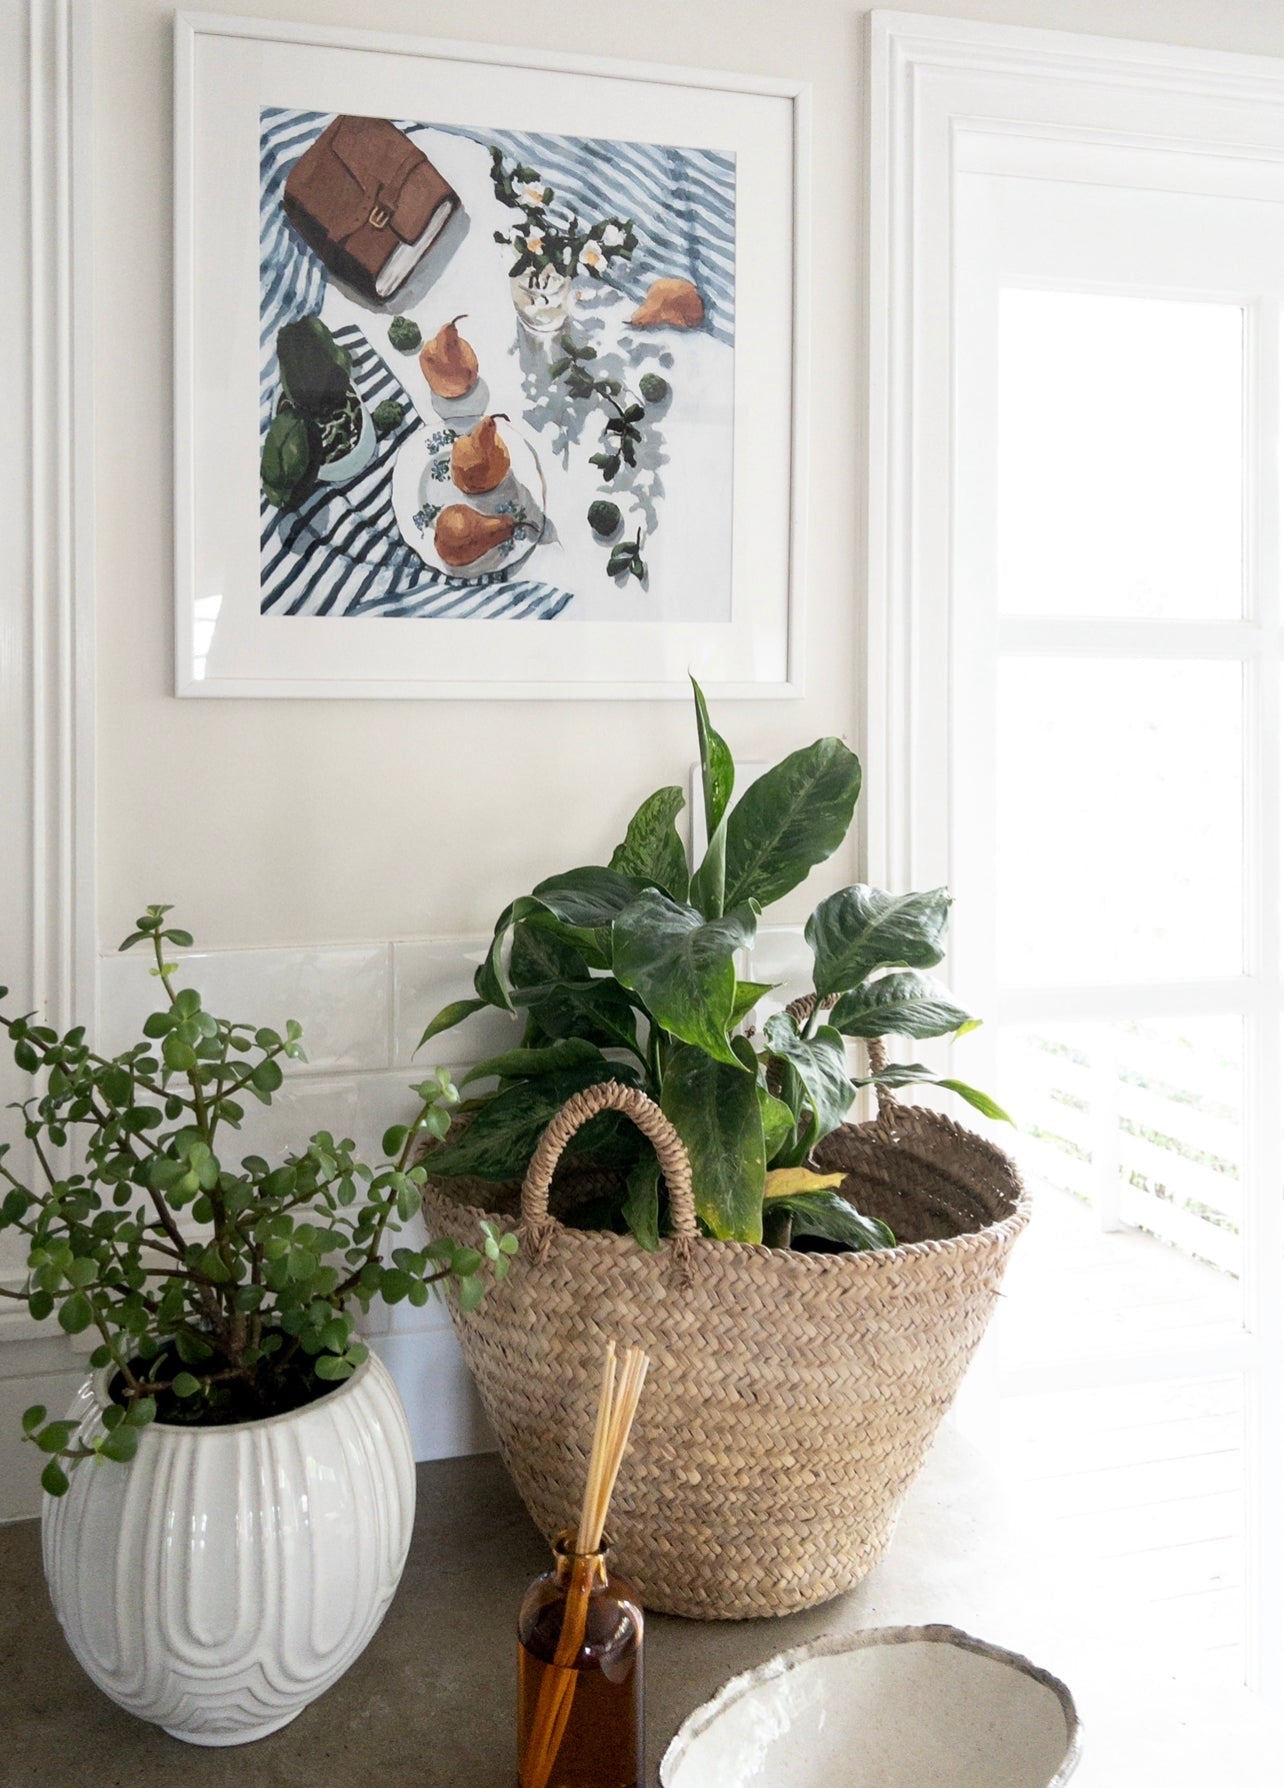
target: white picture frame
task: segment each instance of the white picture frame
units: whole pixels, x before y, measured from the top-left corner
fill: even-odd
[[[690,672],[718,699],[801,696],[809,88],[796,81],[182,12],[175,39],[176,694],[189,697],[687,699]],[[509,618],[483,578],[467,579],[459,602],[405,600],[394,569],[382,611],[349,596],[357,576],[344,582],[335,613],[311,567],[329,550],[300,530],[321,528],[300,504],[287,533],[260,486],[260,450],[274,415],[265,358],[273,342],[266,240],[268,142],[312,141],[328,117],[395,120],[436,154],[466,193],[480,193],[476,162],[488,141],[637,149],[678,167],[734,164],[733,301],[719,313],[716,291],[699,330],[631,331],[619,339],[672,374],[657,475],[615,533],[630,539],[637,519],[646,576],[604,573],[610,547],[588,533],[582,497],[615,495],[583,483],[587,451],[561,456],[565,444],[537,408],[514,418],[513,454],[539,453],[553,526],[510,506],[537,542],[527,565],[567,598]],[[481,198],[470,243],[420,307],[427,328],[448,305],[455,268],[476,268],[481,245],[494,254],[477,331],[481,361],[497,400],[528,399],[530,369],[514,384],[530,342],[514,311],[500,340],[507,246],[493,243],[494,199]],[[385,342],[392,305],[359,311],[337,278],[320,311],[339,342],[355,342],[377,372],[404,377],[403,424],[408,436],[433,427],[414,354],[403,368]],[[607,281],[572,291],[581,304],[630,321],[633,301]],[[422,580],[407,519],[398,509],[396,550]],[[428,502],[412,518],[420,534],[438,509]],[[535,367],[546,383],[555,345]],[[603,576],[594,579],[593,549],[602,547]],[[283,561],[295,576],[282,595]]]

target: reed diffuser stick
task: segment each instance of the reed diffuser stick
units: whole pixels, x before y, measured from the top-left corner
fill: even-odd
[[[551,1668],[544,1672],[532,1727],[522,1788],[546,1788],[571,1714],[577,1676],[573,1666],[583,1643],[596,1561],[611,1500],[650,1361],[637,1346],[628,1348],[617,1380],[616,1344],[611,1340],[606,1348],[598,1406],[562,1628]]]

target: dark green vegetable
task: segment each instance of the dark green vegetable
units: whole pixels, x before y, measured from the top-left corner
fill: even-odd
[[[661,403],[668,396],[670,388],[666,380],[657,374],[647,373],[641,379],[639,383],[640,394],[647,403],[653,405]]]
[[[399,315],[393,318],[388,331],[390,344],[398,351],[408,354],[417,351],[422,342],[422,335],[418,326],[411,318]]]
[[[621,525],[621,512],[617,505],[608,500],[598,499],[591,504],[588,511],[588,520],[591,527],[596,534],[604,538],[615,532]]]
[[[394,399],[389,398],[382,401],[377,405],[372,413],[372,418],[376,431],[381,437],[395,430],[404,419],[407,406]]]

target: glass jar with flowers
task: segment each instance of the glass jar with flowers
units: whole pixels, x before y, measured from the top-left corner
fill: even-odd
[[[496,199],[521,215],[508,230],[495,230],[494,241],[512,250],[515,258],[509,270],[511,295],[521,324],[536,336],[550,336],[565,327],[573,299],[572,282],[578,273],[599,280],[616,258],[630,259],[638,243],[632,221],[613,216],[587,223],[557,200],[555,193],[537,170],[519,162],[511,164],[498,147],[492,147],[491,177]]]

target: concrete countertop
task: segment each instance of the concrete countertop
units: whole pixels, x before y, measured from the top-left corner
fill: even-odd
[[[254,1744],[217,1751],[188,1746],[119,1710],[84,1677],[63,1641],[45,1591],[36,1521],[0,1528],[0,1782],[7,1788],[341,1788],[354,1782],[392,1788],[514,1788],[515,1615],[524,1587],[545,1567],[548,1553],[494,1455],[420,1465],[415,1533],[405,1576],[382,1628],[349,1673],[283,1731]],[[1067,1680],[1086,1720],[1085,1757],[1074,1788],[1182,1788],[1215,1780],[1243,1788],[1278,1781],[1245,1725],[1201,1743],[1184,1710],[1132,1683],[1093,1681],[1092,1660],[1075,1652],[1072,1583],[1065,1571],[1028,1548],[980,1458],[948,1422],[907,1502],[889,1557],[858,1589],[816,1610],[778,1620],[707,1624],[649,1615],[647,1625],[648,1782],[654,1782],[662,1752],[683,1718],[731,1676],[824,1632],[874,1625],[945,1621],[1024,1653]]]

